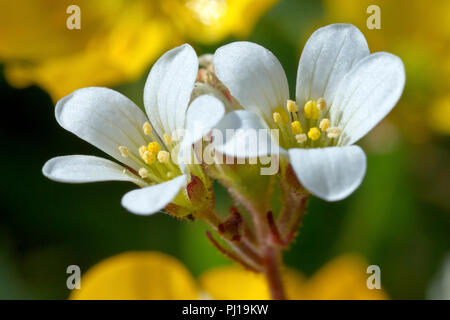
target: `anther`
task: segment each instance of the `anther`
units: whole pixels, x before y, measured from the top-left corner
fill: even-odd
[[[321,111],[326,110],[326,100],[323,98],[319,98],[317,101],[317,105],[318,107]]]
[[[119,150],[122,156],[126,158],[129,156],[129,149],[127,147],[123,146],[119,146]]]
[[[299,121],[298,120],[291,122],[291,130],[294,135],[299,134],[303,132],[302,127]]]
[[[321,134],[318,128],[316,127],[314,127],[310,129],[308,133],[308,137],[312,140],[315,141],[319,139]]]
[[[304,113],[306,118],[308,119],[317,120],[319,116],[319,109],[317,106],[317,102],[314,100],[310,100],[305,104],[304,109]]]
[[[148,177],[148,170],[144,168],[140,168],[138,172],[140,176],[140,177],[144,179]]]
[[[139,153],[141,157],[141,159],[146,151],[147,151],[147,147],[146,146],[142,146],[138,149],[139,151]]]
[[[307,135],[303,133],[299,134],[298,133],[295,137],[297,142],[301,144],[305,142],[307,139]]]
[[[326,118],[325,118],[320,121],[319,127],[322,131],[326,131],[329,128],[330,124],[330,120]]]
[[[287,100],[287,108],[288,112],[293,113],[298,111],[298,107],[295,102],[291,100]]]
[[[274,112],[273,115],[273,119],[275,123],[280,123],[282,119],[281,120],[281,116],[280,113],[276,112]]]
[[[161,149],[161,147],[158,142],[150,142],[147,147],[147,151],[148,151],[156,156]]]
[[[149,122],[145,122],[143,125],[143,131],[145,135],[150,135],[150,134],[152,131],[152,127]]]
[[[172,139],[170,135],[166,133],[163,135],[163,138],[167,145],[170,145],[172,141]]]
[[[143,155],[142,158],[146,164],[150,164],[154,162],[156,159],[156,154],[151,153],[150,151],[146,151]]]
[[[327,136],[330,138],[334,138],[338,137],[341,133],[341,130],[337,127],[331,127],[327,129]]]
[[[168,163],[168,162],[170,159],[170,153],[166,151],[159,151],[158,155],[157,156],[158,161],[161,163]]]

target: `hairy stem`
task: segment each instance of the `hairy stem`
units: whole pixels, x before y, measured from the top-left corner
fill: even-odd
[[[264,274],[266,278],[269,288],[271,296],[273,300],[286,300],[282,278],[281,267],[281,253],[279,249],[269,246],[265,249],[265,258]]]

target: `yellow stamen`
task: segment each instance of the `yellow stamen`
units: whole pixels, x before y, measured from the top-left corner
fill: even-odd
[[[319,98],[317,101],[317,105],[318,107],[321,111],[326,110],[326,100],[323,98]]]
[[[319,139],[321,134],[318,128],[316,127],[314,127],[310,129],[308,133],[308,137],[312,140],[315,141]]]
[[[146,164],[152,164],[156,159],[156,154],[151,153],[153,152],[147,151],[143,154],[142,158]]]
[[[123,146],[119,146],[119,150],[122,156],[126,158],[129,156],[129,149],[127,147]]]
[[[142,158],[144,154],[147,150],[147,147],[145,146],[141,146],[138,150],[141,157]]]
[[[281,116],[280,113],[276,112],[274,112],[272,116],[273,116],[273,119],[275,123],[280,123],[282,119],[281,120]]]
[[[308,119],[317,120],[319,116],[319,108],[317,107],[317,103],[315,100],[311,100],[307,102],[304,107],[304,113],[306,118]]]
[[[280,119],[283,124],[288,124],[290,120],[290,117],[287,111],[282,107],[278,107],[273,110],[274,111],[273,115],[274,117],[274,114],[279,114]],[[278,117],[277,115],[276,117]],[[275,119],[274,120],[275,122]]]
[[[326,118],[325,118],[320,121],[319,127],[322,131],[326,131],[329,128],[330,124],[330,120]]]
[[[170,145],[172,141],[172,139],[170,135],[166,133],[163,135],[163,138],[167,145]]]
[[[145,135],[150,135],[150,134],[152,131],[152,127],[149,122],[145,122],[143,125],[143,131]]]
[[[158,142],[150,142],[147,147],[147,151],[148,151],[156,156],[161,149],[161,147]]]
[[[298,111],[298,107],[295,102],[291,100],[287,100],[287,108],[288,112],[289,112],[293,113]]]
[[[301,144],[302,143],[304,143],[307,139],[307,135],[303,133],[299,134],[298,133],[295,137],[297,142]]]
[[[149,173],[147,169],[143,168],[140,168],[138,172],[142,179],[143,177],[143,179],[147,178]]]
[[[338,137],[341,133],[341,130],[337,127],[331,127],[327,129],[327,136],[330,138],[334,138]]]
[[[170,153],[166,151],[159,151],[158,155],[157,157],[159,162],[164,163],[168,163],[170,159]]]
[[[298,121],[293,121],[291,124],[291,129],[293,134],[295,135],[299,134],[303,132],[302,127],[299,121],[297,120]]]

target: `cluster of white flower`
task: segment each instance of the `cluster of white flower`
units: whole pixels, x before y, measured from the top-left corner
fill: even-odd
[[[78,90],[58,102],[55,111],[57,121],[64,128],[97,147],[122,164],[94,156],[75,155],[52,158],[43,167],[44,176],[57,181],[75,183],[114,180],[132,181],[143,188],[124,194],[122,205],[135,214],[150,214],[166,208],[170,212],[180,212],[176,208],[185,208],[188,214],[196,210],[189,187],[194,177],[199,178],[206,193],[211,192],[211,180],[202,164],[173,162],[171,153],[189,148],[213,130],[242,129],[276,129],[280,139],[270,139],[279,145],[279,157],[292,168],[301,186],[310,193],[329,201],[336,201],[348,197],[360,184],[366,172],[366,158],[362,149],[354,144],[388,114],[401,96],[405,81],[405,73],[402,61],[392,54],[381,52],[370,54],[365,38],[356,27],[346,24],[333,24],[317,30],[307,42],[301,56],[298,69],[295,101],[290,100],[288,83],[284,70],[275,56],[265,48],[251,42],[235,42],[219,48],[212,57],[203,58],[209,65],[199,67],[199,59],[191,46],[185,44],[166,53],[155,63],[145,84],[144,103],[147,116],[132,101],[115,91],[104,88],[87,88]],[[235,148],[241,137],[237,135],[225,141],[213,141],[214,150],[229,157],[240,158],[268,155],[269,149],[258,149],[256,153],[247,147]],[[181,130],[191,130],[195,121],[199,133],[183,138],[177,133]]]

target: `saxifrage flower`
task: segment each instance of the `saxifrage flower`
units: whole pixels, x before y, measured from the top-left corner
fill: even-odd
[[[366,169],[366,157],[362,149],[354,144],[384,118],[396,104],[402,93],[405,81],[405,73],[403,63],[399,57],[385,52],[378,52],[370,54],[368,45],[363,35],[355,26],[347,24],[332,24],[315,31],[306,44],[300,59],[297,76],[296,93],[296,101],[289,100],[289,90],[286,75],[279,61],[270,51],[257,44],[248,42],[235,42],[219,48],[214,54],[213,61],[215,75],[245,110],[237,110],[227,114],[219,124],[217,129],[258,129],[262,128],[279,129],[280,154],[288,158],[301,184],[312,194],[329,201],[341,200],[351,194],[362,182]],[[235,148],[240,137],[235,137],[216,147],[219,152],[238,157],[251,157],[246,148]],[[268,150],[258,150],[264,153]]]
[[[144,103],[147,115],[130,100],[121,94],[111,89],[94,87],[80,89],[62,99],[57,103],[55,111],[56,119],[61,126],[100,149],[124,165],[99,157],[83,155],[62,156],[51,159],[43,166],[43,174],[54,181],[77,183],[115,180],[132,182],[143,188],[126,193],[122,199],[122,205],[131,212],[138,214],[152,214],[164,208],[178,216],[185,216],[196,211],[185,186],[194,179],[205,186],[205,190],[209,189],[211,183],[198,164],[187,164],[182,166],[178,164],[176,152],[180,145],[187,118],[194,118],[206,131],[217,123],[224,113],[223,105],[209,96],[203,96],[196,99],[189,105],[198,69],[198,58],[192,47],[186,44],[166,52],[153,66],[146,83],[144,93]]]

